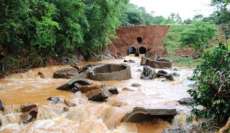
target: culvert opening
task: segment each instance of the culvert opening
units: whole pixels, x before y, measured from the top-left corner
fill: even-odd
[[[129,66],[125,64],[103,64],[105,65],[101,65],[95,66],[89,74],[89,78],[95,80],[101,81],[116,80],[126,80],[131,78],[131,71]]]
[[[139,53],[142,54],[146,54],[147,51],[145,47],[140,47],[139,49]]]
[[[129,47],[128,50],[128,55],[132,54],[136,54],[137,51],[135,47]]]
[[[143,38],[141,37],[137,37],[137,42],[141,44],[143,42]]]

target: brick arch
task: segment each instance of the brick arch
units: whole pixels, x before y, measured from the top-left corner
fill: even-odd
[[[118,52],[121,53],[121,56],[125,56],[127,55],[127,51],[129,47],[134,47],[137,49],[139,49],[141,47],[145,47],[148,52],[153,52],[158,55],[161,56],[165,55],[167,53],[165,48],[163,44],[163,40],[167,32],[168,32],[169,26],[155,25],[151,26],[136,26],[122,27],[117,30],[117,36],[112,42],[109,47],[111,47],[114,49],[111,49],[111,54],[116,56],[116,51],[120,51]],[[138,43],[138,42],[137,38],[140,37],[142,38],[142,43]]]

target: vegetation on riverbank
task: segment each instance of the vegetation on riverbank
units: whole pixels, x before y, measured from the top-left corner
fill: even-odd
[[[125,0],[117,0],[109,1],[105,0],[99,1],[85,0],[87,1],[73,0],[63,0],[59,1],[53,0],[44,1],[40,0],[19,0],[13,1],[3,0],[0,4],[0,14],[1,18],[0,33],[0,73],[4,72],[8,70],[32,67],[43,65],[47,63],[48,58],[56,59],[71,55],[76,52],[77,49],[86,58],[96,52],[101,52],[108,42],[114,37],[116,29],[121,23],[120,18],[123,13],[124,7],[128,2]]]
[[[219,46],[212,49],[208,51],[206,51],[202,58],[203,59],[200,65],[198,65],[194,73],[194,77],[193,78],[196,82],[195,88],[190,90],[189,91],[194,100],[193,111],[197,116],[206,118],[211,119],[218,123],[225,123],[228,119],[230,116],[229,114],[230,110],[230,55],[230,50],[226,45],[220,44]],[[198,107],[201,106],[202,108]]]

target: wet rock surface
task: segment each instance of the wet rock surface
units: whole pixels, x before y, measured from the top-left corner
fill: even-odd
[[[148,80],[154,79],[157,75],[154,69],[148,66],[144,66],[143,68],[143,72],[141,74],[141,79]]]
[[[172,120],[177,113],[176,109],[150,109],[138,107],[135,107],[132,112],[131,112],[127,114],[123,117],[122,121],[127,122],[133,122],[137,123],[142,122],[146,122],[151,121],[155,119],[157,119],[161,118],[159,119],[170,120],[168,121]]]
[[[103,88],[94,90],[90,91],[89,91],[86,93],[84,94],[87,96],[89,100],[97,102],[104,102],[110,97],[113,95],[118,95],[119,93],[118,89],[115,87],[110,88],[106,87]]]
[[[88,91],[95,90],[93,89],[98,89],[102,86],[101,85],[89,80],[85,79],[73,79],[71,80],[65,84],[57,88],[59,90],[70,91],[74,93],[80,91],[84,93]]]
[[[119,92],[117,88],[115,87],[111,88],[108,89],[108,90],[111,94],[115,95],[119,94]]]
[[[23,114],[21,116],[22,122],[25,124],[31,122],[37,118],[38,110],[38,106],[34,104],[30,104],[32,105],[25,105],[21,107],[21,111]]]
[[[167,72],[163,70],[159,70],[156,75],[157,78],[166,78],[167,80],[174,81],[174,78],[172,74],[170,74]]]
[[[86,65],[83,67],[79,69],[79,73],[85,72],[95,66],[97,65],[87,64],[89,65]]]
[[[142,85],[138,83],[132,83],[131,86],[134,87],[140,87]]]
[[[169,60],[163,59],[151,60],[153,59],[143,57],[141,60],[141,65],[147,65],[153,68],[171,68],[172,66],[172,64]]]
[[[89,100],[97,102],[104,102],[108,99],[107,98],[111,96],[111,93],[107,91],[100,89],[96,90],[94,90],[86,93],[86,97],[87,96]]]
[[[69,79],[74,77],[75,76],[79,75],[79,73],[77,69],[73,68],[64,68],[66,69],[62,69],[57,71],[53,74],[53,78],[57,78],[56,79],[60,78]]]
[[[5,109],[2,101],[0,99],[0,111],[4,111]]]
[[[133,60],[125,60],[122,62],[131,63],[137,63]]]
[[[184,105],[190,105],[194,103],[194,100],[193,99],[188,97],[189,98],[183,98],[177,101],[181,104]]]
[[[38,72],[38,76],[43,79],[45,78],[45,76],[42,72]]]

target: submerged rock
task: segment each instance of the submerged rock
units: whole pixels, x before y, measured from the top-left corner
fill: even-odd
[[[87,96],[89,100],[97,102],[103,102],[107,100],[107,98],[111,96],[112,94],[109,92],[105,90],[101,89],[96,89],[98,90],[94,90],[86,93],[86,97]]]
[[[5,109],[2,101],[0,99],[0,111],[4,111]]]
[[[194,100],[191,98],[183,98],[177,101],[179,102],[179,103],[183,105],[189,105],[193,104]]]
[[[167,72],[163,70],[159,70],[156,75],[157,78],[166,78],[168,80],[173,81],[174,79],[173,75],[168,73],[169,72]]]
[[[153,60],[149,58],[142,57],[141,61],[141,65],[147,65],[153,68],[171,68],[172,66],[172,62],[170,62],[170,61],[165,59],[161,59]]]
[[[111,94],[115,95],[119,94],[119,92],[117,88],[115,87],[111,88],[108,89],[108,90]]]
[[[155,78],[156,77],[156,73],[154,69],[148,66],[144,66],[143,71],[141,75],[141,79],[150,80]]]
[[[73,68],[64,68],[66,69],[62,69],[57,71],[53,74],[53,78],[57,78],[56,79],[60,78],[69,79],[74,77],[75,76],[79,75],[79,73],[77,69]]]
[[[64,100],[64,104],[69,107],[75,107],[76,105],[76,104],[71,102],[67,100]]]
[[[74,93],[80,91],[83,93],[85,93],[85,92],[101,88],[101,84],[85,79],[73,79],[71,80],[65,84],[57,88],[59,90],[61,90],[70,91]]]
[[[176,77],[179,77],[181,75],[179,73],[175,72],[173,72],[172,75]]]
[[[50,101],[51,104],[56,104],[65,102],[64,101],[64,99],[59,97],[50,97],[46,100]]]
[[[134,83],[130,85],[133,87],[140,87],[142,85],[138,83]]]
[[[43,79],[45,78],[45,76],[42,72],[38,72],[38,76]]]
[[[128,113],[123,117],[122,121],[127,122],[136,122],[134,123],[145,122],[152,121],[153,119],[157,119],[172,120],[177,113],[176,109],[148,109],[139,107],[135,107],[132,112]]]
[[[86,95],[87,96],[89,100],[99,102],[103,102],[107,100],[107,98],[111,97],[110,96],[119,94],[118,89],[116,87],[110,88],[105,88],[107,87],[100,89],[98,89],[90,91],[87,92]]]
[[[131,63],[137,63],[133,60],[124,60],[124,62]]]
[[[181,128],[171,128],[169,129],[164,129],[163,133],[187,133],[189,132],[185,132],[187,131]]]
[[[88,64],[82,67],[79,67],[79,73],[87,72],[89,70],[93,67],[97,65]]]
[[[38,110],[38,109],[37,105],[33,104],[29,105],[26,105],[21,107],[21,111],[23,114],[21,116],[22,122],[25,124],[29,123],[30,122],[31,122],[37,118]]]
[[[166,79],[170,81],[174,81],[174,78],[172,74],[169,74],[165,76]]]

